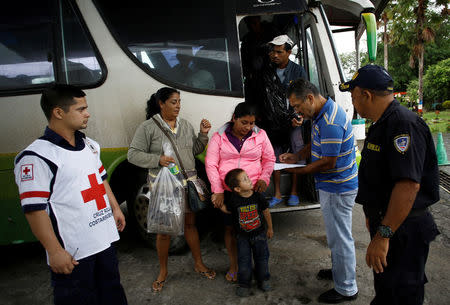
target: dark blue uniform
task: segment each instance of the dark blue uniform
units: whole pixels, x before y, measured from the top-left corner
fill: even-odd
[[[439,201],[439,177],[436,154],[432,137],[429,129],[423,120],[394,100],[388,107],[378,121],[370,127],[365,142],[358,174],[359,190],[355,201],[363,205],[365,215],[369,220],[371,237],[374,236],[386,212],[394,185],[401,179],[409,179],[420,184],[420,189],[417,195],[412,209],[409,215],[401,225],[390,240],[387,258],[387,266],[383,273],[374,274],[374,279],[376,295],[371,305],[380,304],[386,305],[393,304],[403,305],[408,304],[422,304],[424,297],[424,285],[427,281],[424,270],[429,248],[429,244],[439,233],[435,223],[427,207]]]

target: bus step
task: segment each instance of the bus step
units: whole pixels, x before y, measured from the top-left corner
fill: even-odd
[[[320,204],[316,202],[317,203],[311,202],[303,202],[296,206],[289,206],[285,205],[282,203],[270,208],[270,212],[273,213],[291,212],[296,211],[307,210],[318,209],[320,208]]]

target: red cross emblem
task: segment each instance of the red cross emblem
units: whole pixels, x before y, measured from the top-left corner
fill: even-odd
[[[33,172],[33,164],[26,164],[21,166],[21,181],[29,181],[34,179]]]
[[[81,191],[82,196],[85,203],[95,200],[96,201],[97,209],[100,210],[106,207],[106,203],[104,199],[104,195],[106,194],[106,191],[104,186],[103,183],[98,184],[97,179],[95,174],[89,174],[88,177],[90,184],[91,188]]]

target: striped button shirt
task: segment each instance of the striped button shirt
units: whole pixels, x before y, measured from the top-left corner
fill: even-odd
[[[312,128],[312,141],[311,146],[312,162],[316,161],[324,157],[337,157],[335,168],[315,174],[316,184],[317,188],[324,191],[335,193],[341,193],[357,189],[358,185],[357,174],[357,168],[354,147],[354,139],[351,122],[347,117],[345,111],[330,98],[326,101],[318,116],[314,118]]]

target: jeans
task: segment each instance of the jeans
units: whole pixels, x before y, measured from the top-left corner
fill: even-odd
[[[352,209],[355,203],[355,198],[358,190],[341,193],[330,193],[319,189],[319,199],[326,229],[328,245],[331,251],[332,263],[332,273],[336,291],[342,295],[347,296],[351,296],[357,293],[356,274],[356,262],[354,241],[352,235]]]
[[[242,236],[238,234],[237,238],[238,256],[238,283],[240,287],[250,288],[251,284],[253,267],[252,260],[252,253],[255,266],[255,272],[256,280],[260,283],[265,280],[269,280],[270,276],[268,266],[269,252],[266,234],[265,230],[264,232],[253,237]]]

